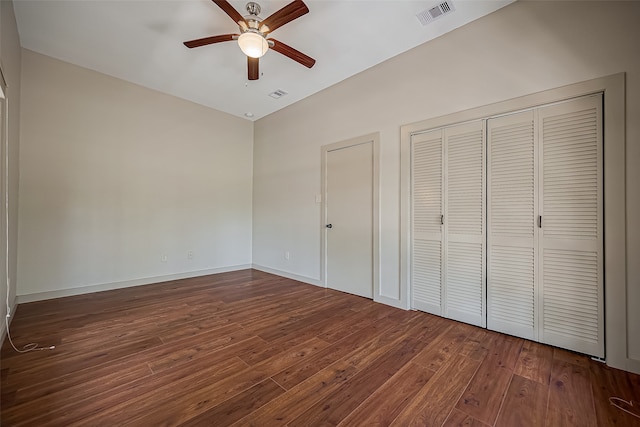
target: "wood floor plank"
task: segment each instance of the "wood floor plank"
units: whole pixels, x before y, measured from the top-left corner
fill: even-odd
[[[333,343],[337,342],[352,334],[369,329],[376,326],[382,319],[386,319],[386,315],[379,318],[375,315],[375,311],[373,314],[367,312],[357,311],[359,312],[349,313],[342,322],[327,324],[324,321],[325,326],[321,332],[319,332],[318,337],[328,342]]]
[[[366,400],[337,425],[342,426],[388,426],[406,406],[416,394],[430,379],[434,374],[434,372],[417,364],[410,362],[380,387]]]
[[[351,304],[348,302],[342,302],[337,304],[328,304],[327,306],[320,308],[317,306],[306,311],[305,315],[300,315],[285,324],[281,325],[276,328],[270,327],[256,331],[256,334],[267,341],[273,341],[279,338],[296,333],[308,326],[322,322],[326,322],[327,318],[335,314],[337,310],[349,309]]]
[[[412,327],[409,325],[398,325],[364,344],[343,358],[293,387],[282,396],[270,402],[237,423],[243,426],[262,426],[285,425],[298,417],[316,403],[333,393],[352,377],[375,361],[391,348],[397,346],[403,339],[402,331]]]
[[[452,325],[446,329],[442,329],[437,337],[430,341],[428,345],[421,353],[417,355],[413,362],[432,370],[437,371],[453,354],[457,353],[462,344],[467,339],[466,329],[458,325]]]
[[[414,328],[412,328],[411,335],[415,338],[429,343],[437,339],[444,332],[454,326],[459,326],[464,324],[448,321],[441,317],[429,314],[421,313],[419,320]]]
[[[37,352],[42,356],[28,365],[11,367],[9,376],[6,381],[9,387],[16,382],[39,382],[45,380],[53,375],[59,376],[69,374],[87,368],[97,366],[101,364],[113,362],[123,357],[152,348],[161,346],[162,342],[157,336],[135,342],[117,345],[107,348],[94,348],[90,351],[75,351],[71,350],[55,353],[55,350],[51,352]],[[55,372],[51,372],[51,364],[56,366]]]
[[[196,320],[193,320],[178,327],[176,326],[170,327],[163,331],[159,331],[158,335],[163,342],[164,343],[183,338],[191,337],[197,340],[197,336],[201,334],[207,333],[213,330],[225,327],[230,325],[230,321],[228,319],[216,317],[207,317]]]
[[[396,427],[413,426],[441,426],[447,418],[469,382],[478,368],[480,363],[472,359],[456,354],[448,362],[443,368],[439,370],[415,396],[409,405],[398,415],[391,425]]]
[[[308,408],[332,393],[359,371],[358,368],[352,364],[350,360],[342,359],[295,386],[282,395],[272,400],[255,411],[231,425],[234,426],[283,426],[304,412]]]
[[[255,365],[263,362],[289,349],[299,345],[313,338],[318,338],[313,334],[291,334],[293,335],[283,337],[275,342],[268,342],[262,338],[258,337],[266,344],[246,351],[238,355],[243,361],[249,365]]]
[[[81,371],[75,375],[69,375],[61,377],[54,377],[42,382],[28,384],[13,391],[10,402],[3,397],[3,403],[10,403],[12,412],[23,407],[27,408],[35,406],[42,408],[47,407],[49,401],[55,402],[55,406],[59,406],[66,401],[78,401],[78,395],[88,396],[100,394],[105,391],[148,378],[153,374],[146,363],[136,364],[127,363],[120,365],[109,365],[97,369],[91,368]],[[10,390],[3,388],[3,393]]]
[[[589,358],[588,356],[571,351],[563,349],[557,348],[553,348],[553,359],[574,364],[583,367],[588,367],[590,362]]]
[[[215,406],[180,424],[180,427],[200,427],[220,425],[220,420],[224,420],[225,425],[231,424],[256,410],[268,402],[283,394],[286,391],[273,381],[271,379],[267,379],[216,406]]]
[[[514,370],[514,373],[523,377],[540,383],[546,386],[549,384],[551,373],[551,368],[553,357],[553,350],[551,347],[538,343],[526,340],[523,345],[522,349]]]
[[[169,395],[165,388],[157,388],[145,394],[140,394],[102,412],[96,417],[82,420],[78,426],[88,423],[92,425],[103,426],[123,425],[132,422],[149,425],[175,425],[186,421],[194,416],[219,404],[245,390],[254,386],[295,361],[326,345],[318,338],[268,360],[259,366],[236,368],[234,372],[226,375],[218,381],[206,380],[201,384],[194,381],[182,385],[180,395]],[[176,384],[170,384],[166,387],[174,387]]]
[[[548,387],[534,380],[528,379],[518,375],[514,375],[507,391],[504,404],[495,425],[497,427],[512,427],[516,426],[525,427],[543,427],[545,424],[545,419],[548,396]]]
[[[485,359],[488,363],[494,366],[513,370],[519,357],[524,340],[523,339],[490,331],[488,331],[488,353]]]
[[[287,424],[291,427],[314,425],[336,425],[345,418],[375,391],[390,378],[396,374],[402,366],[409,362],[426,344],[420,341],[408,338],[392,348],[385,354],[375,360],[362,371],[346,382],[329,397],[311,407],[297,418]]]
[[[361,348],[368,342],[372,341],[385,330],[393,327],[393,322],[387,321],[383,319],[367,330],[350,335],[300,362],[284,370],[273,376],[274,380],[285,389],[289,389],[310,377],[324,368],[349,355]]]
[[[215,351],[223,349],[230,346],[234,352],[245,351],[247,352],[256,349],[262,348],[265,344],[264,340],[237,329],[234,324],[233,327],[217,329],[211,332],[199,336],[197,341],[188,345],[176,346],[175,350],[165,354],[158,354],[149,361],[148,365],[153,372],[158,373],[170,369],[174,369],[181,365],[189,363],[198,357],[202,357]]]
[[[456,408],[489,425],[493,425],[496,419],[513,372],[504,368],[496,367],[490,361],[485,359],[477,371],[457,403]]]
[[[150,380],[135,382],[118,387],[114,389],[106,390],[99,394],[84,396],[77,395],[69,396],[64,400],[54,397],[39,399],[37,412],[29,414],[32,423],[43,426],[100,425],[99,420],[108,419],[110,413],[127,404],[151,393],[158,393],[173,389],[181,389],[183,385],[196,387],[205,382],[213,379],[226,377],[244,366],[240,360],[236,358],[218,362],[215,367],[204,362],[196,364],[195,369],[191,368],[180,369],[161,376],[156,375]],[[30,407],[16,407],[14,412],[13,408],[3,411],[3,422],[18,424],[17,420],[24,415]],[[132,414],[124,413],[127,417]]]
[[[153,373],[149,366],[154,366],[157,372],[161,372],[165,369],[176,369],[185,364],[196,364],[200,358],[206,357],[209,363],[215,364],[220,360],[230,359],[237,353],[253,347],[264,345],[264,341],[257,337],[253,337],[225,346],[213,340],[200,344],[181,341],[137,353],[121,359],[116,362],[94,366],[68,374],[57,376],[53,375],[49,378],[33,379],[25,383],[18,383],[17,387],[7,388],[7,383],[3,383],[2,390],[19,389],[16,404],[31,401],[37,406],[39,397],[52,395],[61,400],[63,395],[73,396],[75,392],[84,398],[87,392],[98,394],[105,386],[112,387],[136,380],[139,368],[141,377]],[[210,341],[215,345],[209,348]]]
[[[449,416],[443,425],[443,427],[488,427],[488,425],[459,410],[459,409],[454,408]],[[515,424],[511,427],[515,427],[518,425]]]
[[[460,354],[478,361],[483,361],[489,352],[489,348],[486,343],[489,342],[487,331],[476,327],[476,330],[469,334],[463,343],[459,351]]]
[[[552,426],[558,425],[567,426],[596,426],[596,416],[589,373],[588,369],[560,359],[553,359],[552,370],[549,393],[549,397],[546,420],[546,424]]]

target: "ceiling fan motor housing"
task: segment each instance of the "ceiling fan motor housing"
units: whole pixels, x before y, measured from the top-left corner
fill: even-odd
[[[239,22],[239,25],[242,32],[253,30],[258,33],[264,37],[269,30],[268,26],[261,26],[262,19],[258,16],[261,12],[261,8],[259,4],[255,2],[250,2],[246,4],[246,8],[248,15],[244,17],[244,22]]]

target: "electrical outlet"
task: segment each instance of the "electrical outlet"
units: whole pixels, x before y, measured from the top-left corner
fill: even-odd
[[[190,251],[187,252],[187,259],[191,259],[190,260],[194,258],[194,252],[190,250]]]
[[[164,253],[161,257],[161,261],[162,263],[166,263],[168,260],[168,256],[165,254]]]
[[[288,260],[290,259],[290,253],[289,251],[285,251],[284,256],[285,259]]]

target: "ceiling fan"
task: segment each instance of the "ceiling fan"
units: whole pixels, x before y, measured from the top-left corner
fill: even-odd
[[[250,2],[246,5],[248,15],[244,17],[226,0],[211,0],[239,25],[240,34],[227,34],[208,37],[184,42],[185,47],[193,48],[221,42],[237,40],[242,51],[247,55],[248,63],[248,80],[255,80],[259,79],[259,58],[265,54],[269,48],[274,50],[309,68],[313,67],[316,61],[312,58],[293,48],[279,41],[272,38],[267,39],[267,35],[282,26],[296,19],[309,12],[308,8],[302,0],[295,0],[263,20],[259,16],[261,9],[258,3]]]

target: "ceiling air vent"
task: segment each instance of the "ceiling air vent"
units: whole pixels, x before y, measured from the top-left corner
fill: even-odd
[[[269,96],[275,99],[278,99],[282,97],[283,96],[288,95],[286,94],[288,93],[281,89],[279,89],[269,94]]]
[[[454,11],[455,9],[451,1],[446,1],[438,4],[432,7],[417,14],[416,16],[422,25],[426,25],[430,23],[436,19],[448,14]]]

